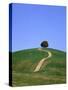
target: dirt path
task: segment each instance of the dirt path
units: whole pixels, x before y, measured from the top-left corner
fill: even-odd
[[[51,52],[47,50],[43,50],[39,48],[38,50],[43,51],[48,53],[48,56],[45,58],[41,59],[37,66],[36,67],[34,71],[35,72],[39,71],[45,60],[46,60],[52,57],[52,53]]]

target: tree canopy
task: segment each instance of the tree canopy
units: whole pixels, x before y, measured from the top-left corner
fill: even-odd
[[[48,41],[44,41],[41,43],[41,47],[48,47]]]

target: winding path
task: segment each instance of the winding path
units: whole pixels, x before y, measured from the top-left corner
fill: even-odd
[[[40,60],[34,71],[34,72],[38,72],[43,64],[45,60],[46,60],[52,57],[52,53],[51,52],[47,50],[43,50],[40,48],[37,50],[43,51],[49,54],[48,55],[47,57]]]

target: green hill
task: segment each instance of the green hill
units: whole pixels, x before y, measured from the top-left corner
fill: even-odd
[[[47,50],[51,52],[52,53],[52,57],[46,60],[42,66],[40,70],[41,71],[35,72],[33,72],[37,65],[40,60],[48,56],[48,53],[41,51],[40,52],[37,48],[35,49],[31,49],[23,50],[15,52],[12,53],[12,82],[13,86],[19,86],[34,85],[39,85],[54,84],[58,84],[65,83],[66,81],[66,53],[58,50],[46,48],[43,48],[43,50]]]

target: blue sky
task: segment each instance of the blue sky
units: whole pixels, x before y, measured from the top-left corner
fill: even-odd
[[[45,40],[47,40],[49,44],[49,48],[52,48],[64,51],[66,50],[66,7],[62,6],[53,6],[43,5],[39,5],[23,4],[13,4],[12,7],[12,51],[16,51],[26,49],[32,48],[36,48],[40,47],[40,43]]]

